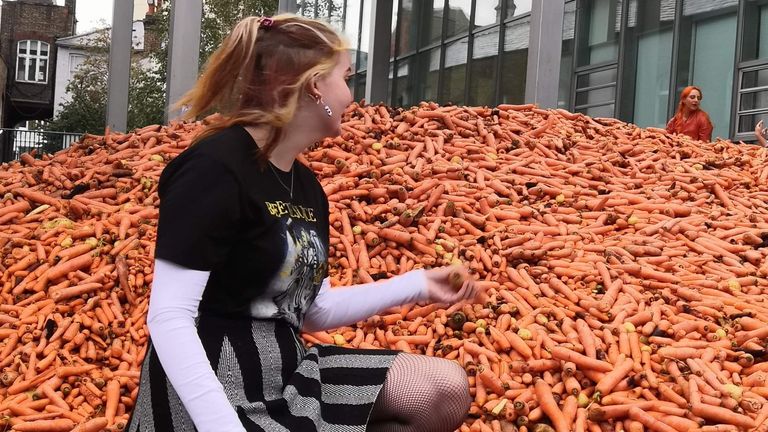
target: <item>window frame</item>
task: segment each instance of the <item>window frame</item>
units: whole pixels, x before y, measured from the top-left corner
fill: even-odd
[[[49,43],[39,40],[26,39],[17,42],[15,77],[16,82],[47,85],[49,78],[51,52]],[[28,80],[30,65],[34,60],[35,79],[39,70],[39,62],[45,59],[45,71],[43,80]],[[24,71],[24,79],[19,79],[19,63],[22,59],[26,60]],[[36,50],[37,54],[33,55],[29,53],[33,43],[37,43]],[[21,54],[22,44],[26,44],[26,53]],[[40,54],[44,46],[46,49],[46,56]]]

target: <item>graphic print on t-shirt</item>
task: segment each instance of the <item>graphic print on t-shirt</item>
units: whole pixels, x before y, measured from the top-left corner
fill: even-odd
[[[327,266],[326,246],[310,222],[315,222],[313,210],[308,208],[278,201],[266,204],[267,209],[272,216],[278,218],[282,227],[282,237],[285,242],[284,247],[278,249],[277,253],[285,251],[285,257],[279,270],[269,285],[267,298],[262,297],[253,301],[250,307],[253,316],[263,316],[266,311],[274,318],[283,319],[297,328],[301,326],[304,314],[316,296],[326,272]]]

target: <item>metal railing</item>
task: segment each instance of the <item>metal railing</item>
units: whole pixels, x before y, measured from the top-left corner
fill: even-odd
[[[0,158],[2,162],[6,162],[18,159],[23,153],[37,150],[38,155],[45,153],[54,153],[69,147],[73,143],[79,140],[83,135],[79,133],[74,133],[47,131],[20,129],[14,129],[0,128]]]

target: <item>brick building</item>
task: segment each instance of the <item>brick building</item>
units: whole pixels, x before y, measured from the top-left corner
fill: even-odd
[[[75,0],[65,0],[64,6],[58,6],[51,0],[3,0],[0,22],[0,56],[7,69],[7,76],[0,84],[3,88],[2,107],[2,127],[11,128],[23,121],[48,119],[52,117],[54,95],[56,58],[55,41],[59,38],[73,35],[75,30]]]

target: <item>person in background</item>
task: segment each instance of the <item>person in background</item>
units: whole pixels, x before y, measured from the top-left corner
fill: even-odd
[[[701,109],[700,105],[703,96],[701,90],[695,86],[688,86],[683,89],[681,93],[680,100],[676,114],[669,121],[666,128],[669,133],[673,133],[684,134],[694,139],[709,142],[713,131],[713,125],[707,113]]]
[[[763,147],[768,147],[768,141],[767,141],[765,136],[767,128],[766,129],[763,125],[763,120],[760,120],[757,124],[755,128],[755,132],[756,138],[759,144]]]
[[[178,103],[190,107],[183,116],[191,120],[213,112],[221,114],[188,149],[168,164],[160,177],[159,192],[161,199],[154,272],[147,322],[151,339],[142,369],[138,397],[127,432],[313,432],[442,432],[455,430],[466,417],[471,400],[466,370],[455,361],[383,349],[351,349],[319,344],[307,349],[298,335],[350,325],[395,306],[420,302],[451,304],[476,297],[474,281],[462,265],[409,271],[384,281],[331,288],[329,273],[329,201],[314,173],[295,158],[314,143],[340,134],[342,114],[352,100],[347,81],[352,73],[347,45],[328,24],[288,14],[269,18],[248,17],[241,21],[212,56],[194,88]]]

